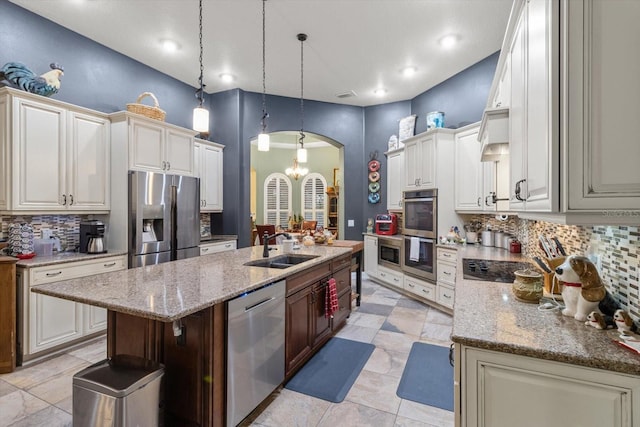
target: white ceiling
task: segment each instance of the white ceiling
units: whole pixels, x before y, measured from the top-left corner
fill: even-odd
[[[299,33],[309,34],[304,46],[304,98],[328,102],[365,106],[410,99],[470,66],[500,49],[513,0],[267,0],[266,6],[266,93],[300,98],[300,43],[295,36]],[[198,0],[10,0],[16,4],[195,87],[199,74],[198,53]],[[203,0],[204,79],[207,93],[213,93],[237,87],[247,91],[262,92],[262,0]],[[444,50],[437,41],[446,34],[455,34],[460,41],[453,49]],[[159,42],[164,38],[174,39],[182,47],[174,54],[164,53]],[[406,79],[399,71],[408,65],[418,67],[415,76]],[[232,83],[223,83],[218,75],[226,72],[234,74],[237,79]],[[353,90],[357,97],[341,99],[335,95]],[[373,92],[378,86],[387,89],[386,96],[378,97]]]

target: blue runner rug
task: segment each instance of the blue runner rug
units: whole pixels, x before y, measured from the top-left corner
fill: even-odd
[[[373,344],[365,343],[334,337],[327,342],[285,386],[285,388],[328,401],[337,403],[342,402],[375,348]]]
[[[453,387],[454,378],[453,369],[449,362],[449,348],[422,343],[414,341],[396,394],[401,398],[452,411],[454,398]]]

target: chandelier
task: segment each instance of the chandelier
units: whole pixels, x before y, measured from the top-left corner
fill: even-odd
[[[269,151],[270,142],[270,138],[266,130],[266,120],[269,116],[266,110],[266,75],[265,68],[266,56],[265,15],[266,17],[265,8],[265,4],[266,0],[262,0],[262,84],[263,88],[262,97],[262,113],[261,126],[262,130],[258,137],[258,151]]]
[[[196,92],[196,97],[199,102],[198,106],[193,111],[193,130],[197,131],[208,136],[209,130],[209,114],[208,110],[204,108],[204,89],[205,85],[203,83],[203,53],[202,30],[202,0],[199,0],[199,64],[200,68],[199,83],[200,87]]]
[[[293,165],[293,167],[290,167],[285,170],[286,175],[293,178],[297,180],[301,177],[306,175],[309,172],[307,168],[303,168],[299,167],[298,160],[297,158],[294,158]]]

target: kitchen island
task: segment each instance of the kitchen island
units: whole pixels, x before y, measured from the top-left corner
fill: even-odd
[[[640,355],[616,345],[612,340],[618,333],[614,330],[598,330],[561,314],[559,310],[540,310],[538,305],[516,301],[510,284],[463,279],[461,275],[456,282],[456,292],[452,338],[455,344],[455,413],[457,426],[570,426],[640,426]],[[460,245],[458,252],[458,271],[462,271],[462,258],[498,259],[508,261],[522,261],[519,254],[515,256],[503,250]]]
[[[313,301],[321,301],[326,289],[326,279],[332,276],[342,283],[344,296],[350,288],[351,249],[318,245],[295,250],[296,254],[317,256],[317,257],[285,269],[249,267],[245,263],[262,259],[262,247],[252,247],[177,261],[33,287],[34,292],[109,309],[107,333],[107,353],[109,357],[118,354],[129,354],[160,362],[165,365],[165,417],[170,425],[224,425],[226,405],[225,387],[226,323],[226,302],[244,293],[287,278],[287,301],[295,299],[304,291],[314,295]],[[321,335],[309,337],[305,350],[291,355],[291,366],[297,369],[319,349],[346,320],[345,314],[337,315],[322,327],[318,314],[319,303],[304,312],[310,316],[301,323],[310,324]],[[289,312],[288,305],[285,346],[299,341],[299,328],[292,332],[288,326],[299,323]],[[282,255],[282,247],[276,245],[269,258]],[[349,303],[341,312],[347,314],[350,308],[350,298],[340,298]]]

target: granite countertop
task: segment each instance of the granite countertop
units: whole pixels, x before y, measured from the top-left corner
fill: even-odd
[[[79,261],[83,261],[115,256],[127,255],[127,251],[114,251],[110,252],[97,254],[91,254],[75,252],[62,252],[62,253],[50,256],[36,256],[30,259],[24,259],[18,260],[17,265],[18,267],[29,268],[39,267]]]
[[[31,287],[34,292],[92,305],[140,317],[167,322],[175,320],[225,301],[266,284],[283,279],[295,273],[345,254],[351,253],[351,248],[342,248],[316,245],[295,250],[296,254],[318,255],[318,257],[286,269],[277,269],[243,266],[246,262],[262,258],[262,247],[250,247],[223,252],[202,257],[197,257],[155,265],[108,273]],[[283,253],[281,245],[272,245],[279,250],[270,251],[270,259]]]
[[[510,254],[507,250],[466,245],[458,247],[458,262],[453,321],[452,341],[472,347],[526,356],[629,374],[640,375],[640,355],[617,345],[611,339],[618,334],[615,330],[604,331],[585,326],[583,322],[562,315],[559,310],[545,311],[538,310],[538,305],[517,301],[512,293],[511,284],[470,280],[462,279],[462,258],[478,258],[517,261],[528,260],[519,254]]]

